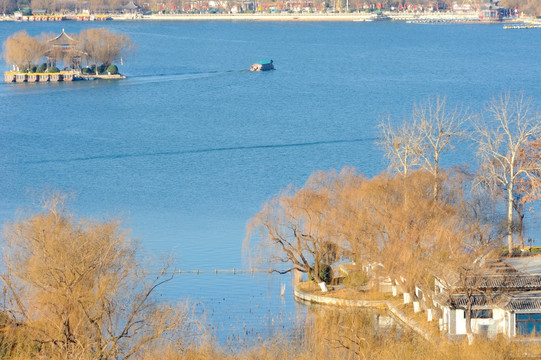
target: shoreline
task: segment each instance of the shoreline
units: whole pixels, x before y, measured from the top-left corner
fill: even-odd
[[[289,21],[302,22],[376,22],[395,21],[417,23],[473,23],[477,24],[514,23],[521,23],[535,20],[533,18],[524,16],[519,18],[500,21],[494,21],[480,20],[478,12],[424,12],[420,13],[396,12],[384,11],[383,13],[388,19],[374,19],[372,14],[364,12],[352,13],[264,13],[247,14],[245,13],[229,14],[163,14],[141,15],[135,16],[131,14],[109,15],[110,18],[115,21],[253,21],[276,22]],[[13,15],[7,15],[5,16],[0,16],[0,21],[17,21]]]
[[[328,296],[312,294],[304,291],[299,288],[300,283],[294,287],[294,298],[298,301],[332,306],[345,307],[371,308],[374,309],[386,309],[393,318],[401,322],[427,341],[433,341],[434,339],[430,332],[425,329],[414,320],[409,317],[388,300],[363,300],[343,299],[333,298]]]

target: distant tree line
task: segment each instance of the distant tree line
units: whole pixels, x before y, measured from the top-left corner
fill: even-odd
[[[0,10],[4,13],[11,13],[16,10],[26,9],[41,10],[46,10],[51,13],[60,13],[79,12],[83,10],[88,10],[95,13],[117,13],[122,11],[122,6],[127,4],[128,0],[92,0],[88,1],[76,0],[0,0]],[[348,10],[381,9],[388,10],[392,8],[399,9],[412,8],[418,10],[433,10],[442,11],[451,9],[453,0],[417,0],[413,1],[403,0],[367,0],[363,1],[348,1]],[[235,6],[246,11],[248,7],[245,1],[223,0],[215,3],[219,4],[210,6],[208,1],[176,0],[165,2],[157,0],[149,0],[142,3],[137,4],[149,11],[168,11],[172,12],[185,11],[194,8],[207,9],[211,7],[216,7],[228,11]],[[252,10],[265,9],[272,7],[282,9],[294,6],[303,7],[308,7],[319,10],[330,8],[345,11],[346,7],[346,0],[298,0],[292,1],[252,0]],[[502,0],[492,2],[494,6],[501,6],[507,8],[517,7],[521,11],[530,15],[541,14],[541,3],[537,0]],[[473,9],[478,9],[484,5],[484,1],[469,1]]]
[[[530,15],[541,15],[541,1],[535,0],[501,0],[498,5],[508,8],[512,8],[517,7],[520,11]]]

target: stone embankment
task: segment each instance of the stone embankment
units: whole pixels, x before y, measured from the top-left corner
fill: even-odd
[[[207,14],[153,14],[149,15],[133,14],[117,14],[107,15],[108,19],[127,21],[139,20],[150,21],[189,21],[193,20],[198,21],[206,20],[249,21],[362,21],[373,21],[388,20],[410,22],[415,23],[438,22],[480,22],[478,11],[451,12],[453,11],[415,12],[409,12],[383,11],[383,18],[374,18],[374,14],[363,12],[324,13],[312,12],[270,13],[266,12],[258,13],[229,13]],[[0,21],[17,21],[14,15],[0,15]],[[513,20],[515,22],[525,22],[531,20],[530,18],[521,17]],[[103,15],[94,15],[98,17]]]
[[[393,317],[401,322],[427,340],[432,340],[431,334],[420,326],[416,321],[410,318],[389,301],[383,300],[360,300],[340,299],[327,296],[312,294],[303,291],[299,289],[299,285],[297,285],[294,290],[294,295],[296,299],[307,302],[328,305],[367,308],[384,309],[388,311]]]
[[[383,18],[374,18],[373,14],[365,12],[323,13],[310,12],[274,13],[232,13],[204,14],[163,14],[141,15],[123,14],[110,16],[115,20],[142,20],[153,21],[151,20],[164,21],[219,20],[274,21],[360,21],[376,21],[387,20],[411,22],[479,22],[479,13],[476,11],[462,12],[397,12],[383,11]]]

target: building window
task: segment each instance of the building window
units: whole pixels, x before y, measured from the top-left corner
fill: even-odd
[[[472,310],[471,313],[471,319],[488,319],[493,317],[493,314],[491,309],[486,309],[482,310]],[[464,311],[464,318],[466,318],[466,311]]]
[[[516,314],[516,322],[517,336],[541,336],[541,313],[534,313],[530,314]]]

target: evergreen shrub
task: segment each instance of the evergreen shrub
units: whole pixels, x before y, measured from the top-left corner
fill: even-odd
[[[322,263],[320,265],[319,277],[327,284],[331,283],[333,278],[332,267],[329,265]],[[315,281],[314,277],[310,274],[308,274],[309,279],[315,282]]]
[[[113,75],[118,74],[118,68],[117,66],[112,64],[113,65],[108,66],[106,71],[108,72],[106,73]]]

